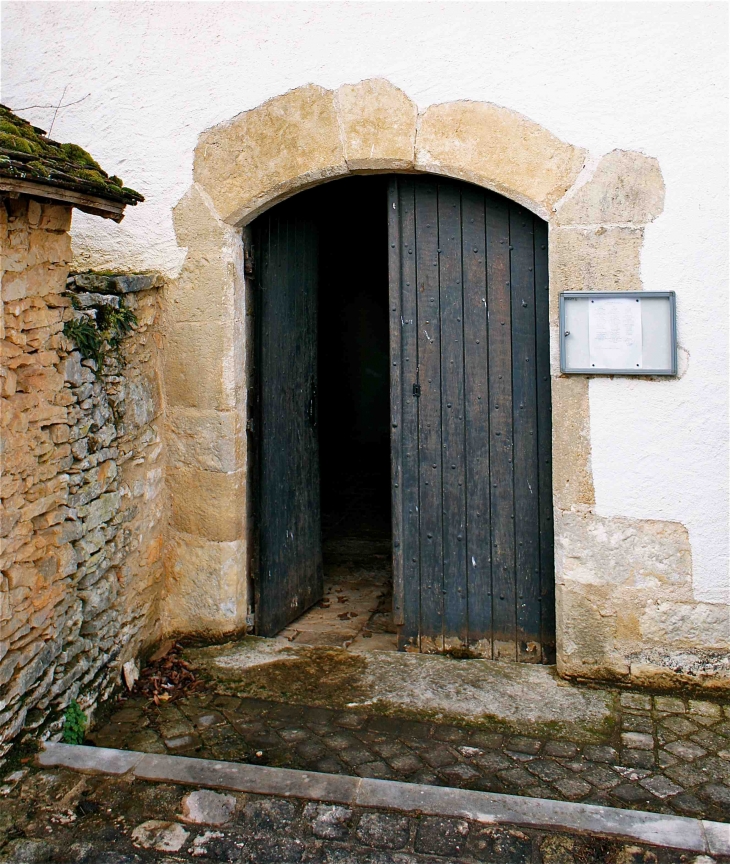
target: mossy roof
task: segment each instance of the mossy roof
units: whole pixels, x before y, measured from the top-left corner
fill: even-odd
[[[108,175],[90,155],[78,145],[67,143],[59,143],[46,137],[46,132],[16,115],[6,106],[0,105],[0,176],[74,191],[106,200],[133,205],[145,199],[141,194],[125,186],[119,177]]]

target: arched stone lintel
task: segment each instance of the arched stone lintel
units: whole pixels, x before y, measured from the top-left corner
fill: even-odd
[[[517,112],[493,104],[463,101],[433,105],[421,113],[405,93],[384,79],[371,79],[333,91],[311,84],[289,91],[204,133],[195,151],[194,180],[207,192],[220,218],[231,225],[243,226],[269,207],[315,184],[359,172],[412,171],[440,174],[476,183],[513,199],[545,219],[550,216],[552,206],[568,191],[580,173],[587,154]]]

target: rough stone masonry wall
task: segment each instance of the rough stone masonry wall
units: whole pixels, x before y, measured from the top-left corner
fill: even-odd
[[[23,197],[0,201],[2,248],[1,478],[0,487],[0,756],[21,731],[35,730],[45,737],[60,729],[60,711],[74,698],[87,712],[118,683],[121,665],[158,636],[158,595],[161,588],[164,502],[158,322],[161,302],[155,276],[69,278],[71,209]],[[100,305],[121,303],[133,310],[139,325],[120,345],[117,358],[110,352],[97,375],[94,360],[85,360],[63,333],[64,323],[74,317],[93,316]]]

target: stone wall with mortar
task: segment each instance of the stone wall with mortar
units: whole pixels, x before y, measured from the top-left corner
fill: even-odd
[[[71,209],[23,197],[0,200],[0,230],[2,234],[2,317],[0,498],[0,756],[23,729],[49,736],[59,729],[59,714],[72,698],[88,711],[119,682],[121,665],[158,637],[165,507],[159,321],[161,312],[160,277],[69,276]],[[122,340],[118,352],[108,351],[100,370],[93,359],[83,359],[73,342],[64,335],[64,323],[72,318],[93,317],[103,305],[119,308],[120,303],[132,310],[137,320],[135,331]]]

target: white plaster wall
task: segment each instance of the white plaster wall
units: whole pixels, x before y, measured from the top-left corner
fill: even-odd
[[[193,148],[201,131],[288,89],[310,82],[329,87],[381,75],[404,89],[421,106],[456,99],[490,101],[520,111],[564,139],[600,155],[615,148],[636,149],[658,158],[667,186],[665,213],[647,230],[642,266],[644,288],[677,291],[679,342],[690,355],[687,373],[678,381],[593,380],[590,387],[593,468],[599,514],[676,520],[689,526],[697,599],[716,603],[728,598],[728,530],[727,59],[727,6],[723,3],[164,3],[7,3],[3,4],[2,101],[36,124],[48,129],[54,110],[26,107],[56,103],[66,86],[66,102],[88,97],[57,114],[52,137],[80,144],[147,198],[118,225],[81,214],[74,216],[74,248],[79,261],[98,267],[153,268],[176,274],[185,252],[176,246],[170,211],[190,185]]]

